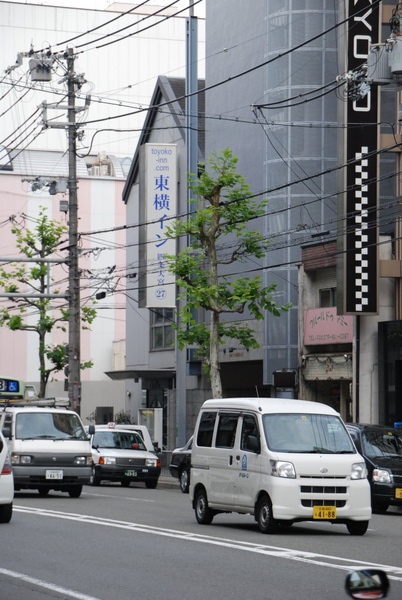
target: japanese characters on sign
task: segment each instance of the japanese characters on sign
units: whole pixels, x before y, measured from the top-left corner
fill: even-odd
[[[372,86],[367,95],[362,99],[348,98],[346,103],[345,160],[346,167],[345,204],[343,210],[345,214],[344,292],[343,296],[344,314],[378,314],[378,220],[377,209],[378,195],[379,101],[379,86]],[[380,7],[371,0],[348,0],[348,21],[347,70],[358,69],[366,62],[370,49],[370,45],[379,41],[380,27]]]
[[[338,315],[335,307],[328,308],[312,309],[304,311],[304,345],[351,343],[353,340],[353,316]]]
[[[166,236],[166,230],[177,213],[177,147],[173,144],[146,144],[145,154],[146,176],[145,196],[146,208],[147,234],[147,295],[146,306],[155,308],[160,307],[175,307],[175,278],[169,271],[166,256],[176,254],[176,242]]]

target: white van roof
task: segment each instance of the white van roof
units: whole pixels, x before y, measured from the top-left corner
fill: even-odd
[[[225,399],[211,399],[204,402],[201,409],[216,409],[253,411],[263,413],[299,413],[322,414],[339,415],[339,413],[329,406],[321,403],[296,399],[266,398],[227,398]]]

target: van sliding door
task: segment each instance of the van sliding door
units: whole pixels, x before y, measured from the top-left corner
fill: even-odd
[[[239,416],[237,413],[220,412],[218,416],[218,422],[216,431],[215,448],[211,456],[210,471],[209,470],[210,482],[210,488],[208,492],[210,503],[228,506],[232,506],[234,501],[234,478],[236,469],[235,465],[236,445]]]

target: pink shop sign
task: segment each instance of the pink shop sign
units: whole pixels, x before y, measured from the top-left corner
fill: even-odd
[[[337,315],[337,310],[334,306],[333,308],[327,308],[304,310],[304,345],[309,345],[343,343],[351,343],[353,340],[353,316]]]

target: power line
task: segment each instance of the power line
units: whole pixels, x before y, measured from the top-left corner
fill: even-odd
[[[275,61],[294,52],[336,29],[358,15],[367,9],[364,8],[354,14],[353,17],[349,17],[311,38],[282,53],[280,53],[274,57],[247,69],[237,74],[205,87],[202,89],[189,94],[185,94],[172,100],[146,108],[116,116],[103,119],[90,120],[83,123],[86,125],[116,118],[122,118],[160,107],[163,107],[195,95],[203,94],[220,86],[235,80],[243,76],[270,64]],[[382,1],[383,0],[375,0],[372,5],[372,9]]]

